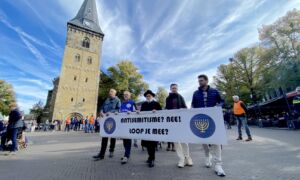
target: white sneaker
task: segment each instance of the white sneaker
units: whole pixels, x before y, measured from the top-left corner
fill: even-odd
[[[177,166],[180,168],[183,168],[185,165],[185,160],[184,159],[180,159]]]
[[[189,166],[193,166],[193,162],[191,158],[192,157],[186,157],[185,160],[185,165]]]
[[[223,171],[225,170],[223,170],[221,165],[215,165],[215,171],[218,176],[222,176],[220,177],[226,176],[225,172]]]
[[[205,165],[207,168],[211,168],[212,167],[211,156],[207,157],[206,156],[206,161]]]

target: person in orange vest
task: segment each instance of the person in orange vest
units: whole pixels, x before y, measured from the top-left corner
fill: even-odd
[[[69,116],[66,120],[65,132],[66,131],[68,131],[69,133],[70,128],[71,120]]]
[[[236,95],[234,96],[233,97],[234,104],[233,109],[234,115],[237,122],[238,130],[238,134],[239,134],[237,139],[235,140],[242,140],[242,129],[241,131],[242,125],[245,129],[246,133],[248,137],[249,138],[245,140],[248,141],[252,141],[252,137],[250,131],[250,130],[247,124],[247,115],[246,117],[247,112],[247,108],[245,104],[241,101],[240,102],[239,96]]]
[[[93,133],[94,131],[95,120],[92,114],[91,117],[89,119],[89,132]]]

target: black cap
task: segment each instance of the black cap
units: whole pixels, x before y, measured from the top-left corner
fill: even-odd
[[[155,96],[155,95],[151,90],[147,90],[144,94],[144,98],[145,97],[149,94],[153,96],[154,98]]]

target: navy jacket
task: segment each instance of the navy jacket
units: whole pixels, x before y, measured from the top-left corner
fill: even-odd
[[[191,107],[194,108],[212,107],[219,105],[217,106],[222,106],[224,105],[224,101],[217,90],[208,86],[207,93],[207,102],[205,107],[204,100],[203,91],[200,87],[194,92]]]
[[[22,117],[22,116],[18,109],[15,109],[11,111],[9,115],[8,128],[19,128],[23,127],[23,123],[21,119]]]

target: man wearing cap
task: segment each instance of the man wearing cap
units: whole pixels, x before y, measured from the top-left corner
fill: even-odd
[[[155,95],[151,90],[147,90],[144,94],[144,97],[146,97],[146,101],[141,105],[141,111],[152,111],[154,114],[156,110],[162,110],[162,109],[159,103],[154,100]],[[155,155],[155,153],[157,145],[157,141],[149,141],[143,140],[142,142],[142,146],[145,146],[147,149],[148,154],[148,158],[147,162],[149,167],[151,168],[154,167]]]

